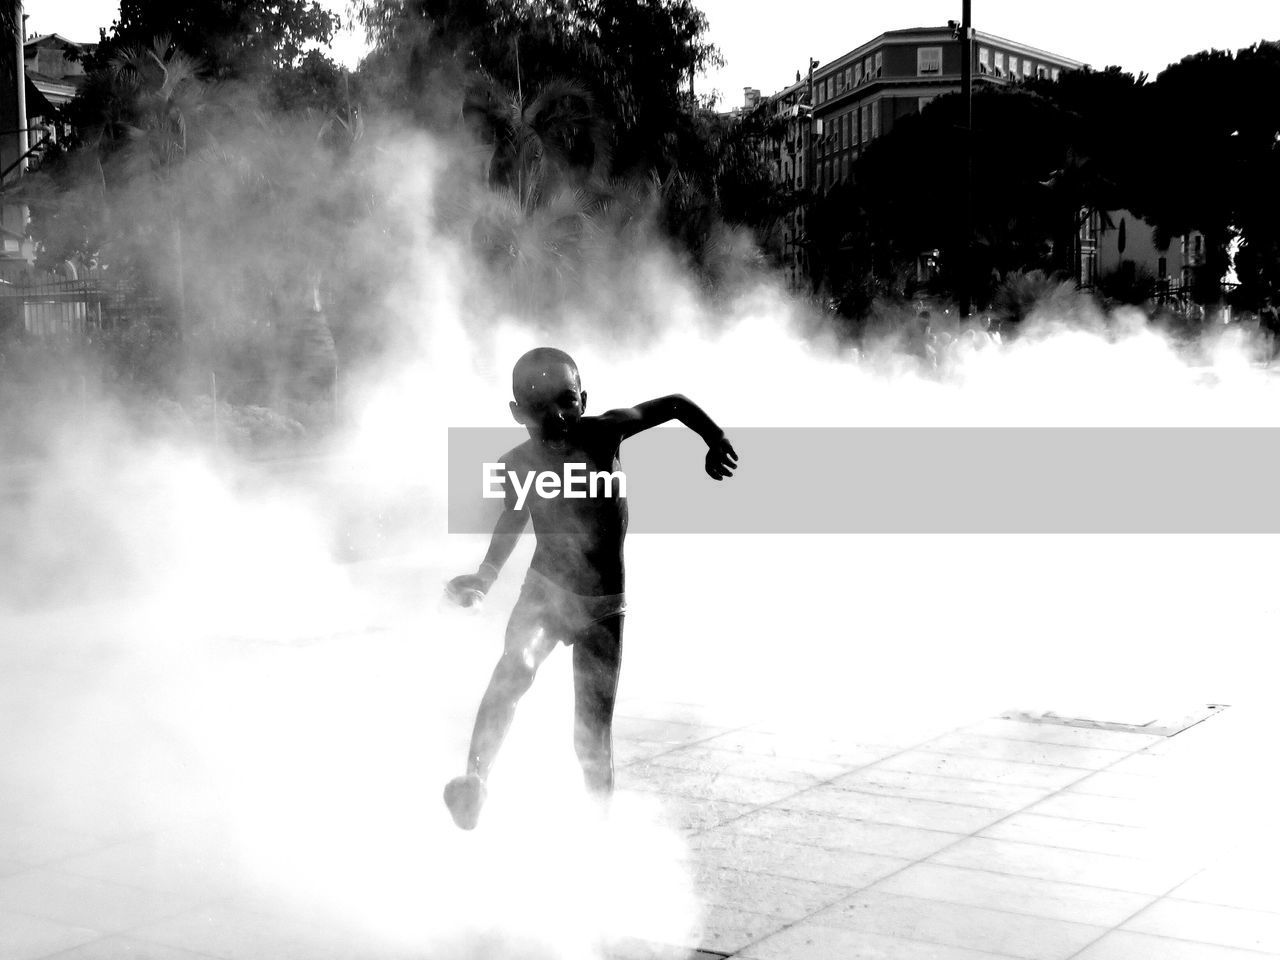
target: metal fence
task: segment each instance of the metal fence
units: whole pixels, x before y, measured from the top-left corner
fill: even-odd
[[[159,305],[155,298],[147,295],[131,283],[94,277],[82,280],[69,280],[20,276],[12,280],[0,280],[0,325],[16,327],[29,336],[39,338],[66,337],[82,337],[97,330],[110,329],[130,319],[149,317],[159,312]]]

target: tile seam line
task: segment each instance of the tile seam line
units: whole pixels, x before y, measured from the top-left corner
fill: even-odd
[[[914,893],[904,893],[882,890],[877,892],[890,896],[936,904],[1072,925],[1097,929],[1108,932],[1116,928],[1104,923],[1097,923],[1032,912],[945,899]],[[915,866],[925,865],[923,861],[915,861],[861,887],[843,887],[847,892],[836,900],[804,916],[801,920],[812,920],[821,912],[854,895],[865,892]],[[1167,895],[1145,893],[1098,887],[1066,881],[1041,881],[1107,893],[1122,893],[1137,897],[1150,898],[1151,902],[1144,905],[1141,910],[1147,909]],[[826,883],[745,868],[733,868],[763,876],[778,877],[825,886],[841,887],[843,885]],[[1037,879],[1007,874],[997,874],[1018,880]],[[974,868],[953,867],[977,872],[998,873]],[[850,929],[832,924],[817,924],[838,929]],[[1120,921],[1127,924],[1135,914]],[[717,904],[726,907],[733,907],[733,904]],[[936,864],[942,867],[951,867],[947,864]]]
[[[832,784],[833,788],[842,791],[840,792],[884,799],[893,799],[921,803],[926,803],[944,805],[950,807],[958,807],[970,810],[981,810],[995,812],[1000,812],[999,808],[984,807],[980,805],[948,800],[940,800],[917,797],[888,797],[884,794],[874,793],[863,790],[847,788]],[[1074,819],[1060,817],[1057,819]]]
[[[977,954],[989,956],[998,960],[1037,960],[1024,955],[982,950],[937,940],[933,940],[896,934],[884,934],[869,930],[860,930],[859,928],[818,923],[816,926],[852,933],[867,933],[885,938],[969,951]],[[765,940],[789,930],[811,918],[812,916],[791,923],[769,935],[751,942],[730,957],[742,957],[742,952],[748,950]],[[1069,957],[1061,960],[1073,960]]]
[[[1056,769],[1067,769],[1094,772],[1099,769],[1106,769],[1123,759],[1127,759],[1135,755],[1138,751],[1122,754],[1102,768],[1082,767],[1064,763],[1035,761],[1003,757],[993,757],[970,753],[952,752],[928,748],[928,744],[918,748],[918,752],[934,756],[1018,764],[1033,767],[1050,767]],[[1139,773],[1132,776],[1144,776]],[[1157,779],[1151,776],[1146,779]],[[1121,751],[1111,751],[1117,753]]]
[[[104,942],[114,937],[129,939],[139,943],[163,947],[167,949],[176,949],[194,956],[208,960],[227,960],[229,958],[183,947],[179,948],[133,936],[126,932],[118,932],[116,933],[107,933],[94,940],[50,954],[41,955],[37,960],[57,960],[84,948],[95,944]]]
[[[701,745],[709,740],[746,729],[751,725],[746,725],[722,731],[703,739],[684,742],[672,746],[648,757],[635,759],[619,765],[619,769],[625,769],[633,765],[650,761],[658,757],[665,756],[691,746]],[[638,742],[657,743],[657,741],[649,741],[642,738],[628,739],[623,737],[623,742],[634,743]]]
[[[1144,749],[1155,744],[1144,744],[1140,747],[1107,747],[1092,745],[1072,744],[1018,737],[1013,737],[982,731],[973,731],[977,724],[943,735],[937,739],[952,736],[960,736],[978,739],[994,740],[1011,743],[1028,744],[1049,749],[1060,749],[1068,751],[1100,751],[1106,753],[1129,753],[1139,749]]]
[[[763,809],[774,806],[781,801],[786,800],[812,789],[832,784],[840,778],[869,769],[894,758],[908,753],[919,748],[919,743],[902,748],[896,752],[861,765],[856,765],[835,776],[801,788],[775,800],[762,805],[757,809]],[[719,829],[727,824],[759,811],[753,810],[721,822],[714,827],[694,832],[690,836],[700,834],[712,829]],[[925,743],[937,738],[936,734],[920,743]]]
[[[1131,748],[1125,747],[1113,747],[1096,745],[1072,744],[1022,737],[1009,736],[1005,734],[984,731],[965,734],[971,736],[978,736],[1021,743],[1029,743],[1052,747],[1065,747],[1069,749],[1078,749],[1099,750],[1111,752],[1130,752]],[[1144,750],[1172,739],[1154,734],[1134,734],[1118,731],[1099,731],[1126,736],[1137,736],[1148,738],[1152,741],[1134,749]],[[969,731],[978,725],[974,724],[969,727],[963,728],[960,732]]]
[[[1171,892],[1202,873],[1207,869],[1202,867],[1190,876],[1180,880],[1171,887],[1102,935],[1084,946],[1064,960],[1074,960],[1082,953],[1100,941],[1111,933],[1118,932],[1141,933],[1137,931],[1122,931],[1123,927],[1157,904],[1166,900]],[[1205,941],[1197,941],[1174,937],[1167,937],[1166,939],[1203,945],[1228,946],[1220,944],[1209,944]],[[1261,957],[1269,954],[1260,953]],[[1260,951],[1249,951],[1257,953]]]

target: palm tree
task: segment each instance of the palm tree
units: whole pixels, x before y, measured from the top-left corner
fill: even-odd
[[[489,150],[486,179],[491,187],[510,189],[524,211],[529,212],[562,189],[588,189],[601,184],[609,168],[608,126],[596,109],[593,97],[584,87],[566,80],[552,80],[527,97],[521,88],[512,93],[490,77],[482,77],[468,92],[463,105],[463,118]]]
[[[128,142],[124,156],[124,170],[132,189],[146,191],[142,201],[157,200],[170,232],[173,274],[171,284],[179,339],[186,335],[187,313],[183,229],[183,217],[188,189],[188,161],[193,154],[194,125],[206,107],[205,85],[199,77],[200,63],[171,45],[167,37],[157,37],[149,47],[127,49],[116,56],[110,66],[111,79],[118,87],[121,101],[132,105],[132,117],[122,122]]]

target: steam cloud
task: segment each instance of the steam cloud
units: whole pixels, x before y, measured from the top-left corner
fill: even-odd
[[[1276,377],[1258,361],[1257,344],[1233,328],[1182,346],[1131,311],[1106,317],[1083,301],[1045,306],[1015,342],[962,334],[925,354],[890,338],[854,349],[830,335],[766,273],[745,267],[729,292],[709,297],[663,245],[637,234],[607,238],[570,293],[553,298],[536,278],[523,308],[493,292],[492,274],[453,229],[459,204],[480,191],[471,147],[372,127],[359,145],[376,199],[339,231],[350,264],[390,263],[361,293],[363,363],[341,372],[337,435],[323,459],[288,466],[241,463],[210,443],[210,422],[156,424],[147,400],[87,373],[69,397],[10,411],[4,436],[26,438],[8,462],[0,519],[0,641],[5,822],[68,842],[69,871],[88,871],[126,837],[154,835],[156,876],[181,880],[188,858],[202,858],[209,899],[237,896],[335,915],[358,937],[434,948],[433,956],[591,956],[611,937],[690,941],[698,913],[679,842],[657,806],[624,793],[609,823],[586,812],[570,747],[568,657],[554,656],[526,701],[497,768],[486,830],[463,836],[449,824],[438,790],[461,766],[473,711],[493,662],[529,545],[520,550],[478,617],[439,606],[440,582],[477,564],[484,539],[443,535],[446,427],[505,425],[509,363],[527,348],[550,340],[576,355],[594,411],[683,391],[728,427],[914,425],[1280,425]],[[633,537],[623,695],[695,704],[693,717],[734,715],[826,739],[926,735],[1011,708],[1152,710],[1221,701],[1270,728],[1268,671],[1258,667],[1277,621],[1272,538],[769,537],[725,538]],[[254,262],[299,273],[281,239],[335,229],[317,189],[328,173],[300,129],[273,148],[294,165],[288,223],[244,221],[234,254],[215,249],[216,231],[189,240],[203,270],[198,295],[227,330],[249,329],[254,307],[231,282]],[[1247,767],[1222,756],[1204,763],[1229,779],[1187,801],[1193,813],[1229,797],[1250,826]],[[839,498],[840,489],[810,480],[820,464],[796,463],[798,495]],[[1184,845],[1230,849],[1249,828],[1183,840]],[[207,184],[187,197],[218,223],[218,191]],[[1241,757],[1263,737],[1241,736]]]

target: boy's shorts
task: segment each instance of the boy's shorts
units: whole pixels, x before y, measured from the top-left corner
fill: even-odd
[[[626,610],[625,594],[586,596],[569,591],[537,571],[529,568],[512,616],[512,624],[527,619],[558,635],[558,640],[571,646],[581,634],[595,624],[613,617],[624,615]]]

